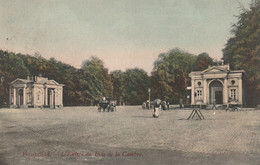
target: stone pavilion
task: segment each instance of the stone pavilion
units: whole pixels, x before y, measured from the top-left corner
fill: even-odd
[[[48,78],[45,78],[40,76],[36,76],[32,78],[31,77],[27,77],[27,79],[20,79],[18,78],[10,83],[9,84],[9,100],[10,108],[19,108],[38,107],[44,107],[53,108],[62,107],[63,105],[63,84],[60,84],[54,80],[48,80]]]
[[[189,76],[191,79],[191,105],[202,105],[217,104],[221,104],[225,105],[230,104],[243,105],[244,101],[243,97],[244,97],[243,79],[245,74],[245,70],[230,70],[229,65],[220,65],[218,66],[211,66],[207,69],[202,71],[195,71],[190,73]]]

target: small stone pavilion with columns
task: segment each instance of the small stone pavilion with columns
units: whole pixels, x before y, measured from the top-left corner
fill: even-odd
[[[63,86],[65,85],[57,83],[55,80],[48,80],[48,78],[45,78],[40,76],[36,76],[34,77],[27,77],[27,79],[19,79],[19,78],[9,83],[9,100],[10,108],[22,108],[35,107],[39,107],[54,108],[63,107]]]
[[[230,70],[229,65],[220,65],[218,66],[211,66],[207,69],[202,71],[195,71],[190,73],[189,76],[191,79],[191,105],[199,105],[220,104],[225,105],[229,104],[244,105],[243,97],[244,93],[243,86],[243,78],[245,74],[245,70]]]

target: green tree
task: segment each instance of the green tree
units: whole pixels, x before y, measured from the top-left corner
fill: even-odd
[[[238,17],[238,22],[233,25],[231,32],[233,35],[227,42],[223,51],[223,59],[225,63],[229,63],[231,68],[236,70],[241,69],[245,70],[247,77],[245,82],[246,84],[246,101],[249,106],[253,106],[260,103],[260,0],[255,0],[250,6],[250,10],[243,9],[241,14]]]
[[[178,102],[179,98],[181,98],[186,99],[186,95],[188,94],[186,90],[187,87],[190,82],[188,75],[193,69],[192,68],[193,65],[196,59],[196,56],[181,50],[177,48],[171,50],[166,53],[163,53],[159,55],[157,60],[154,63],[154,68],[153,70],[151,80],[152,78],[152,93],[153,97],[159,97],[162,99],[168,99],[172,102]]]
[[[127,69],[125,73],[124,74],[123,82],[123,86],[124,98],[123,98],[126,103],[126,104],[133,105],[139,105],[146,100],[147,100],[148,96],[148,92],[147,91],[150,86],[150,80],[147,73],[142,69],[136,68],[132,69]]]
[[[213,65],[214,65],[213,59],[207,54],[209,53],[204,53],[206,52],[199,54],[196,59],[196,60],[193,65],[193,71],[200,71],[204,70],[208,68],[208,66]]]
[[[124,99],[122,98],[125,98],[125,93],[124,89],[125,89],[123,85],[124,79],[124,73],[120,70],[114,70],[116,71],[112,71],[110,74],[113,85],[113,100],[117,100],[118,105],[119,104],[123,104],[122,103]]]
[[[92,104],[96,101],[101,99],[103,96],[110,97],[112,96],[113,86],[110,75],[108,73],[108,69],[104,67],[104,65],[102,61],[96,57],[91,57],[91,59],[89,60],[84,61],[82,65],[82,76],[80,81],[80,85],[84,88],[80,91],[82,91],[82,95],[84,99],[87,104]]]
[[[22,59],[14,53],[0,50],[0,94],[0,105],[8,105],[9,103],[9,83],[13,81],[17,78],[26,78],[29,73],[29,72],[24,63]]]
[[[35,53],[35,55],[33,56],[29,55],[17,54],[17,56],[21,58],[23,60],[24,64],[29,71],[29,75],[27,76],[36,76],[40,74],[44,75],[50,71],[52,70],[50,68],[49,70],[48,61],[39,54],[40,53]]]

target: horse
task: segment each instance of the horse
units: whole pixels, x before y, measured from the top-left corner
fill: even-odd
[[[116,111],[116,101],[111,101],[109,105],[108,112],[111,111],[112,112]]]

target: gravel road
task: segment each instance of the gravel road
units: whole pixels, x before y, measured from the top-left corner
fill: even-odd
[[[96,107],[67,107],[60,109],[0,109],[0,165],[29,165],[48,164],[52,165],[81,164],[179,164],[187,165],[191,164],[220,165],[218,164],[237,165],[260,164],[260,110],[232,112],[228,112],[220,110],[201,110],[206,120],[186,120],[191,112],[191,110],[178,110],[160,111],[160,118],[152,118],[152,110],[142,110],[140,106],[118,106],[116,112],[98,112]]]

